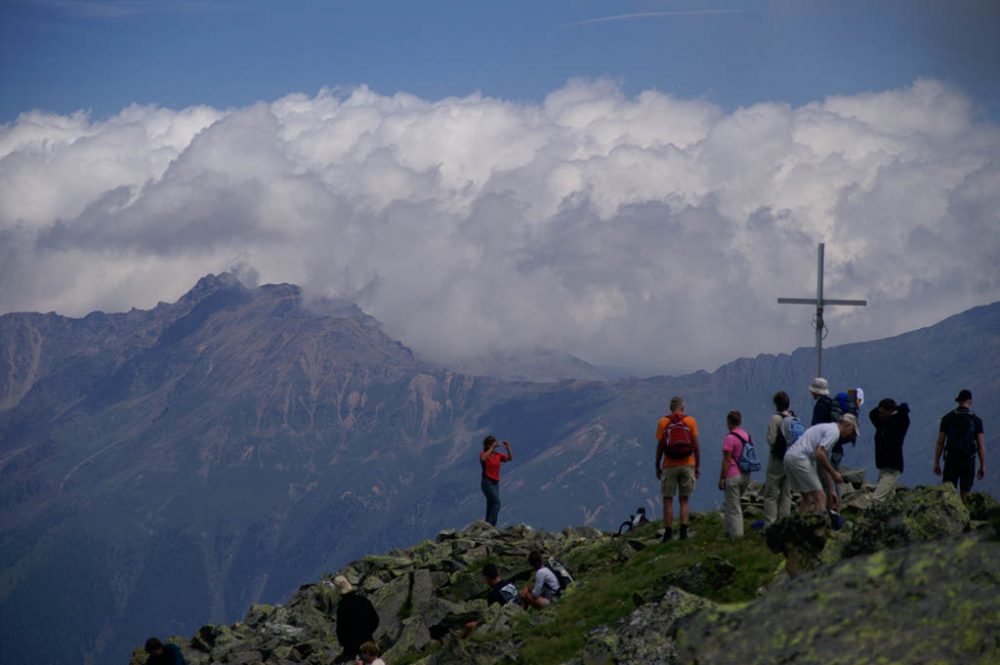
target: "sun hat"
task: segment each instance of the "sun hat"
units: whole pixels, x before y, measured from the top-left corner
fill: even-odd
[[[815,395],[829,395],[828,383],[826,379],[821,377],[818,377],[813,379],[809,387],[810,392]]]

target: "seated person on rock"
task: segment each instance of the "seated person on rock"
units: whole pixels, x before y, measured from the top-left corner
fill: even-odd
[[[558,596],[560,592],[560,585],[557,577],[548,566],[543,565],[542,556],[538,551],[531,551],[528,560],[535,572],[534,581],[534,586],[527,586],[520,592],[520,601],[523,608],[531,607],[542,608],[551,604]]]
[[[517,588],[513,583],[500,577],[498,567],[492,563],[486,563],[482,570],[482,575],[485,582],[489,587],[486,598],[488,605],[499,605],[504,606],[518,603],[519,595]],[[461,634],[463,639],[473,632],[478,626],[478,621],[469,621],[465,625]]]

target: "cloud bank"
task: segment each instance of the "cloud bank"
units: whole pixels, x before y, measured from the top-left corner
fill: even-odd
[[[249,264],[264,281],[301,283],[310,294],[353,298],[425,358],[444,363],[492,352],[547,347],[642,373],[710,367],[739,355],[786,351],[811,343],[810,308],[776,305],[777,296],[807,297],[815,291],[815,243],[827,241],[827,296],[870,299],[870,307],[827,311],[831,344],[902,332],[1000,296],[1000,129],[977,120],[969,98],[937,81],[920,80],[908,88],[825,100],[798,107],[770,102],[727,112],[709,103],[648,91],[629,99],[613,81],[572,81],[536,105],[475,96],[429,100],[405,94],[380,95],[363,86],[345,93],[326,90],[236,109],[131,107],[108,119],[29,112],[0,128],[0,311],[51,310],[70,315],[144,307],[176,299],[203,274]]]

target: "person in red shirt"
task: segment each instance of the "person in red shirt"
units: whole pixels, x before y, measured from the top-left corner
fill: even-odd
[[[503,440],[502,445],[506,452],[498,452],[497,449],[501,443],[494,435],[488,435],[483,442],[483,450],[480,455],[480,461],[482,469],[481,489],[486,499],[486,512],[485,521],[496,527],[501,503],[499,493],[500,469],[501,464],[512,461],[513,457],[509,441]]]

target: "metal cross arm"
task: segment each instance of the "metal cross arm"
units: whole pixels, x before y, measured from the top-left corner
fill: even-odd
[[[828,299],[824,297],[823,287],[824,277],[824,243],[819,243],[818,248],[817,294],[815,298],[778,298],[777,303],[782,304],[799,304],[812,305],[816,307],[815,329],[816,339],[816,377],[823,376],[822,369],[822,342],[825,325],[823,319],[823,311],[825,306],[867,306],[867,300],[847,299]]]
[[[837,299],[824,299],[819,301],[815,298],[778,298],[777,302],[780,304],[803,304],[820,306],[831,305],[866,306],[867,300]]]

